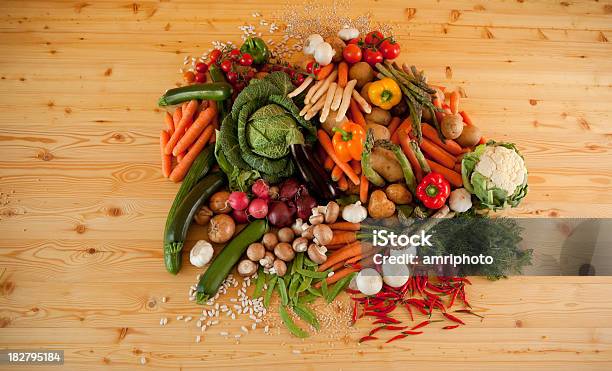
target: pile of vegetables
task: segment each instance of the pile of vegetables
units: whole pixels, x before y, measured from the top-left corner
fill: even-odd
[[[465,111],[460,110],[460,92],[429,84],[423,70],[393,61],[400,55],[400,45],[391,36],[372,29],[362,38],[359,30],[346,25],[332,35],[311,35],[303,41],[303,61],[296,65],[275,61],[263,39],[248,37],[240,48],[222,46],[184,75],[187,86],[169,90],[159,100],[160,107],[176,106],[165,114],[166,129],[160,135],[163,175],[176,182],[183,181],[170,209],[164,233],[164,259],[167,270],[174,275],[180,270],[183,246],[192,221],[208,229],[207,240],[198,241],[190,251],[189,261],[198,268],[207,267],[195,290],[195,300],[202,305],[215,297],[224,279],[234,268],[245,279],[257,275],[254,297],[262,297],[266,309],[275,291],[279,293],[281,319],[293,335],[305,338],[309,333],[294,322],[291,312],[315,329],[320,327],[315,312],[307,306],[320,296],[330,302],[345,289],[354,296],[353,323],[361,317],[376,317],[377,327],[359,341],[374,340],[378,331],[401,331],[387,342],[422,333],[417,330],[439,320],[429,319],[435,310],[454,324],[442,328],[454,329],[465,322],[447,311],[460,301],[465,307],[454,312],[473,314],[464,287],[471,282],[460,275],[479,274],[498,279],[529,264],[532,252],[519,249],[520,228],[510,220],[488,218],[487,211],[518,206],[527,193],[527,168],[515,144],[487,141]],[[380,221],[390,230],[406,234],[429,230],[436,235],[436,248],[409,251],[413,254],[483,254],[495,257],[496,264],[484,267],[462,267],[449,271],[443,267],[376,264],[372,258],[377,253],[392,255],[406,252],[371,245],[372,230],[380,227]],[[403,306],[414,321],[413,309],[429,318],[413,326],[402,326],[390,313]],[[216,162],[220,171],[210,172]],[[214,258],[215,247],[221,250]]]

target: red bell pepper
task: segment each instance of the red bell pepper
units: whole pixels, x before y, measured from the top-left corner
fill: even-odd
[[[426,207],[430,209],[439,209],[445,205],[446,201],[450,194],[450,184],[441,173],[429,172],[422,180],[417,187],[416,192],[417,197],[424,205]]]

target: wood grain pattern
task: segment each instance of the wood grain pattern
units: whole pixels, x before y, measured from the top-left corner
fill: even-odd
[[[239,41],[238,26],[250,21],[253,10],[269,17],[283,5],[281,1],[92,1],[6,1],[0,2],[0,226],[0,348],[64,348],[67,369],[104,368],[134,369],[145,356],[150,368],[237,367],[319,369],[433,367],[503,370],[520,366],[529,369],[612,369],[612,279],[604,277],[524,277],[495,282],[477,280],[470,290],[473,304],[487,316],[484,321],[469,317],[469,326],[455,331],[432,330],[410,340],[386,346],[354,343],[369,325],[363,321],[332,340],[324,333],[304,341],[291,338],[281,327],[268,337],[259,331],[244,337],[238,344],[208,332],[200,344],[195,344],[196,327],[173,319],[178,314],[198,315],[199,308],[186,300],[198,270],[188,265],[174,278],[163,272],[160,241],[166,213],[178,188],[160,176],[157,133],[162,124],[161,110],[154,106],[159,93],[182,82],[177,70],[186,55],[199,55],[216,39]],[[353,1],[351,11],[358,15],[370,11],[375,19],[393,23],[402,49],[402,59],[425,70],[431,81],[462,90],[462,105],[489,138],[515,141],[523,152],[530,170],[530,193],[519,208],[509,211],[508,215],[534,217],[612,217],[612,108],[612,1],[411,1],[377,1]],[[188,246],[206,233],[200,228],[190,233]],[[225,322],[228,331],[238,331],[243,322]],[[162,315],[172,319],[165,328],[158,325]]]

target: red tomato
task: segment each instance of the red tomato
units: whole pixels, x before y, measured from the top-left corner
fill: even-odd
[[[233,59],[239,59],[241,53],[239,49],[233,49],[229,54],[229,56]]]
[[[233,62],[230,60],[224,60],[221,64],[221,69],[225,72],[227,73],[231,71],[232,70]]]
[[[202,72],[197,72],[195,75],[195,81],[199,83],[203,83],[206,82],[206,74]]]
[[[220,50],[216,49],[215,49],[210,53],[209,58],[211,63],[215,63],[218,61],[222,54]]]
[[[363,57],[364,61],[371,65],[373,67],[378,63],[382,63],[383,61],[383,56],[381,52],[374,48],[369,48],[364,50],[364,55]]]
[[[317,63],[318,62],[312,61],[308,63],[306,68],[307,72],[312,74],[317,75],[321,68],[319,64]]]
[[[208,65],[205,63],[200,62],[195,65],[195,70],[198,72],[202,73],[206,73],[208,69]]]
[[[380,44],[378,48],[382,54],[385,59],[394,59],[398,57],[400,53],[400,45],[392,39],[386,39]]]
[[[227,79],[230,83],[234,83],[236,82],[238,78],[238,74],[237,73],[233,71],[229,71],[226,75]]]
[[[295,76],[294,81],[295,85],[299,86],[300,85],[304,82],[305,78],[305,76],[304,75],[300,73]]]
[[[354,44],[349,44],[344,48],[343,52],[343,56],[345,61],[351,64],[361,61],[362,57],[362,52],[358,45]]]
[[[253,59],[251,55],[247,53],[246,53],[242,55],[239,61],[240,65],[245,66],[249,66],[253,63]]]
[[[358,45],[361,41],[361,39],[357,37],[358,38],[354,38],[350,40],[349,40],[347,44],[356,44]]]
[[[364,40],[366,44],[375,46],[379,44],[384,38],[383,34],[379,31],[371,31],[366,35],[365,40]]]

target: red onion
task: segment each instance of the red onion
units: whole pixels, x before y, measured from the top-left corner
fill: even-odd
[[[267,199],[270,197],[269,194],[269,189],[270,189],[269,185],[266,181],[262,179],[258,179],[258,180],[254,182],[251,188],[252,191],[255,196],[260,198]]]
[[[312,197],[307,194],[305,195],[299,195],[302,197],[296,197],[297,217],[307,221],[312,213],[312,208],[317,206],[316,200]]]
[[[230,194],[230,195],[228,199],[228,202],[232,209],[237,210],[244,210],[248,207],[249,203],[249,199],[247,194],[244,192],[235,191]]]
[[[293,215],[292,211],[286,203],[281,201],[274,201],[269,204],[268,209],[268,219],[271,224],[277,227],[281,227],[290,226],[293,221],[292,215]]]
[[[248,216],[247,211],[248,210],[245,209],[241,210],[233,210],[232,213],[232,217],[236,223],[241,224],[247,223],[248,221]]]
[[[248,214],[253,217],[257,219],[260,219],[265,218],[268,212],[268,207],[267,202],[265,199],[259,198],[255,198],[257,199],[252,200],[248,208]]]
[[[295,196],[298,191],[300,185],[299,184],[297,180],[293,178],[290,178],[286,180],[281,184],[279,193],[281,199],[286,200],[291,199]]]

